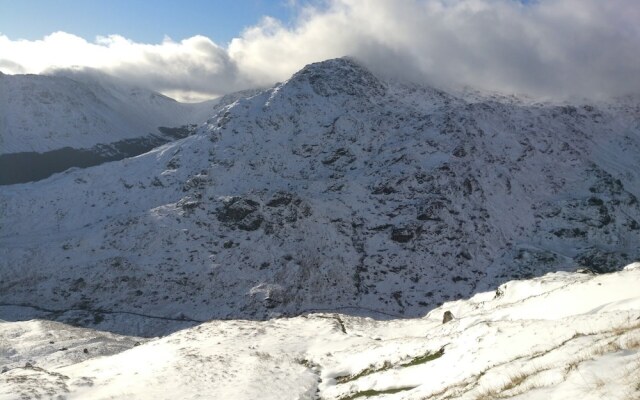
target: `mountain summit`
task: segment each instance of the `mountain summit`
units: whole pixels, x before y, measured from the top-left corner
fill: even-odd
[[[298,72],[288,81],[288,85],[292,85],[299,89],[304,84],[309,84],[315,93],[322,96],[333,96],[341,94],[358,97],[371,96],[380,96],[385,94],[385,85],[368,70],[355,60],[349,57],[340,58],[329,60],[308,65]]]
[[[426,87],[385,82],[349,58],[308,65],[288,81],[223,105],[194,135],[137,157],[55,176],[42,182],[7,187],[0,193],[1,217],[0,302],[38,307],[41,313],[55,312],[58,319],[125,333],[158,334],[178,325],[215,318],[267,318],[316,310],[334,310],[378,317],[423,315],[446,301],[469,296],[515,278],[535,277],[551,271],[585,268],[605,273],[640,257],[640,170],[640,133],[635,112],[637,104],[623,102],[604,104],[532,104],[501,96],[458,96]]]

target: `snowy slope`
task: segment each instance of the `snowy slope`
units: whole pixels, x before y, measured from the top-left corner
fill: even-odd
[[[0,75],[0,154],[24,152],[45,152],[64,147],[90,148],[98,144],[105,144],[121,140],[141,137],[152,134],[159,135],[158,127],[178,127],[186,124],[203,122],[209,117],[213,107],[213,102],[197,104],[183,104],[157,93],[127,84],[109,76],[91,70],[75,71],[60,70],[49,75]]]
[[[80,171],[70,171],[36,183],[4,187],[0,192],[0,303],[34,307],[59,319],[127,334],[152,335],[168,332],[157,325],[119,323],[126,312],[193,323],[214,318],[261,319],[316,310],[372,316],[419,316],[449,300],[466,297],[513,279],[587,267],[603,273],[640,258],[640,131],[638,103],[628,99],[612,103],[563,105],[538,103],[493,95],[453,95],[431,88],[382,81],[351,59],[338,59],[310,65],[275,88],[225,102],[196,135],[166,145],[144,155]]]
[[[141,154],[169,141],[189,135],[212,114],[217,100],[196,104],[182,104],[160,94],[131,85],[99,72],[90,70],[63,70],[47,75],[0,75],[0,186],[40,180],[73,167],[88,167]]]
[[[524,281],[511,281],[492,292],[479,294],[468,300],[446,303],[422,318],[383,321],[337,314],[317,314],[259,322],[245,321],[213,321],[163,337],[147,341],[95,332],[89,341],[90,331],[47,322],[0,322],[0,362],[6,366],[0,377],[0,399],[35,397],[78,399],[257,399],[483,399],[638,399],[640,390],[640,262],[620,272],[598,275],[559,272]],[[455,318],[443,324],[443,313],[452,312]]]

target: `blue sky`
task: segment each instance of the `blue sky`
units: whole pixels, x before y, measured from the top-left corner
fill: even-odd
[[[14,39],[38,40],[55,31],[68,32],[90,41],[99,36],[117,34],[137,42],[152,43],[160,43],[166,35],[177,41],[196,35],[205,35],[218,44],[224,46],[233,38],[239,36],[245,28],[256,25],[263,16],[275,17],[286,25],[294,21],[298,7],[309,3],[321,4],[322,0],[145,0],[0,0],[0,33]],[[524,3],[530,3],[537,0],[512,0]]]
[[[98,35],[118,34],[138,42],[153,43],[161,42],[165,34],[177,41],[199,34],[208,37],[218,44],[224,45],[242,32],[245,27],[254,25],[264,16],[268,15],[287,23],[294,19],[296,7],[291,6],[292,2],[283,0],[108,0],[0,0],[0,32],[12,39],[22,39],[35,40],[56,31],[65,31],[91,41]]]

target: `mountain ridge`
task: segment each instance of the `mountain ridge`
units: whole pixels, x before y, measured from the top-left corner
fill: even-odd
[[[86,309],[70,319],[85,326],[109,326],[122,334],[154,334],[143,326],[116,328],[107,318],[94,325],[95,310],[116,310],[190,319],[233,318],[265,319],[316,309],[340,308],[369,309],[392,315],[419,316],[448,300],[465,297],[515,278],[535,277],[550,271],[569,271],[581,267],[606,272],[639,258],[640,220],[639,131],[633,105],[587,105],[522,104],[499,98],[468,99],[431,88],[382,81],[348,58],[313,64],[274,88],[240,97],[222,106],[193,136],[162,146],[144,155],[85,170],[65,173],[41,182],[4,188],[0,196],[0,212],[4,218],[0,243],[5,251],[0,270],[0,302],[44,304],[56,309]],[[42,297],[35,303],[31,294],[35,287]]]
[[[197,104],[182,104],[161,94],[128,84],[106,74],[88,70],[57,70],[45,75],[3,75],[0,80],[0,172],[0,184],[4,185],[38,180],[71,167],[85,167],[140,154],[168,141],[188,135],[213,112],[216,100]]]

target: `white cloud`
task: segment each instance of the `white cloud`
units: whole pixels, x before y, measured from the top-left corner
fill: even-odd
[[[613,95],[640,91],[640,3],[636,0],[539,0],[528,5],[511,0],[329,0],[317,8],[308,6],[297,11],[298,19],[291,27],[266,17],[257,25],[246,30],[224,49],[205,37],[197,36],[177,42],[168,39],[157,45],[136,43],[117,35],[97,38],[93,43],[67,33],[57,32],[37,41],[12,40],[0,34],[0,69],[8,73],[41,72],[52,67],[85,66],[95,68],[173,95],[208,96],[268,84],[285,79],[307,63],[345,55],[355,56],[379,73],[395,75],[438,85],[468,85],[493,90],[522,92],[545,96],[588,95]]]
[[[0,67],[6,73],[40,73],[54,69],[76,67],[85,67],[94,68],[156,90],[180,95],[189,93],[196,97],[210,97],[215,94],[233,91],[237,86],[235,64],[229,58],[227,51],[203,36],[196,36],[177,42],[167,38],[160,44],[155,45],[136,43],[117,35],[98,37],[94,43],[64,32],[55,32],[42,40],[32,41],[17,40],[13,41],[4,36],[0,36]]]

